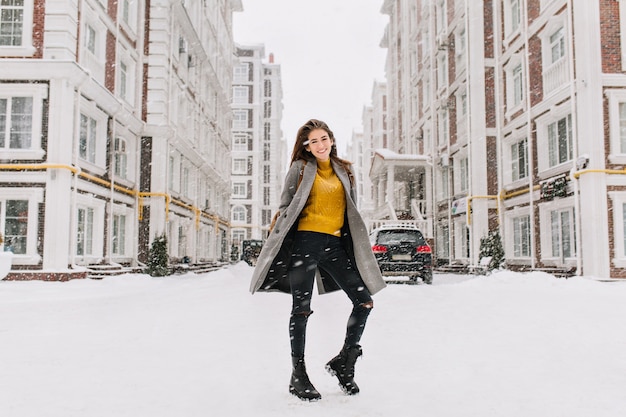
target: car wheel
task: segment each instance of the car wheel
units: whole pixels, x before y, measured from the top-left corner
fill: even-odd
[[[427,271],[429,272],[424,272],[422,276],[422,279],[425,284],[432,285],[432,281],[433,277],[432,275],[432,271]]]

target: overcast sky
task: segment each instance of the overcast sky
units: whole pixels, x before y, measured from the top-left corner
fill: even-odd
[[[372,87],[375,80],[384,81],[385,74],[384,69],[386,50],[379,46],[389,17],[379,13],[384,0],[243,0],[244,11],[234,13],[234,36],[236,42],[243,45],[265,44],[266,63],[270,53],[274,53],[274,62],[281,65],[284,109],[282,127],[290,155],[297,129],[310,118],[318,118],[328,123],[335,135],[340,154],[344,151],[354,131],[362,131],[362,111],[364,106],[371,104]]]

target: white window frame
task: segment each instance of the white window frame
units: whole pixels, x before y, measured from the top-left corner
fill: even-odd
[[[80,63],[90,70],[93,77],[98,81],[103,84],[105,79],[106,45],[107,26],[100,20],[98,13],[87,2],[82,12],[81,37],[81,50],[79,54],[79,59]],[[89,26],[93,29],[95,38],[94,43],[95,51],[92,52],[89,47],[90,35]]]
[[[118,252],[115,251],[115,243],[113,240],[117,238],[117,234],[119,231],[115,229],[114,224],[111,224],[112,241],[111,242],[111,253],[114,258],[118,260],[132,258],[133,254],[132,248],[134,247],[132,240],[133,236],[133,225],[136,221],[135,216],[135,211],[129,207],[121,205],[113,205],[113,220],[115,223],[115,217],[124,217],[125,221],[123,233],[123,251],[119,252],[119,246],[118,248]]]
[[[526,79],[523,62],[522,55],[518,53],[513,55],[504,67],[504,69],[506,76],[506,109],[505,116],[510,119],[514,114],[524,108],[525,90],[525,85]]]
[[[239,247],[241,244],[244,239],[245,241],[246,235],[246,229],[232,229],[231,234],[231,243]],[[238,254],[241,256],[241,253]]]
[[[91,118],[96,121],[96,137],[94,161],[90,161],[81,157],[79,152],[79,160],[81,165],[85,165],[97,172],[99,174],[104,174],[106,169],[106,145],[107,139],[106,135],[107,131],[107,125],[108,115],[97,108],[95,102],[90,102],[85,99],[81,100],[80,114]],[[80,130],[78,134],[80,135]]]
[[[138,2],[135,0],[120,0],[118,3],[118,21],[121,25],[127,32],[127,33],[133,37],[136,37],[137,33],[138,21]],[[127,5],[127,8],[123,7]]]
[[[116,70],[117,74],[117,81],[116,92],[119,97],[131,106],[135,106],[135,101],[136,93],[135,89],[136,83],[136,69],[137,61],[127,49],[123,48],[118,48],[118,52],[119,56],[118,61],[118,65]],[[124,64],[127,67],[125,72],[121,71]]]
[[[232,194],[232,198],[241,199],[245,199],[247,196],[247,184],[244,182],[233,182]]]
[[[532,222],[530,208],[526,206],[527,207],[518,207],[505,213],[504,229],[505,235],[511,238],[504,239],[506,258],[508,262],[516,263],[517,260],[520,263],[526,263],[531,259],[533,252],[532,243],[533,245],[532,236]],[[515,223],[516,219],[520,219],[522,218],[528,218],[529,223],[528,240],[528,256],[515,256],[516,237]]]
[[[233,158],[233,164],[232,173],[234,174],[243,175],[247,174],[247,172],[248,162],[246,158]]]
[[[29,149],[12,149],[8,147],[10,139],[8,130],[5,139],[5,147],[0,148],[0,159],[16,160],[31,159],[41,159],[45,154],[41,144],[41,140],[42,132],[41,128],[43,115],[43,100],[48,98],[48,88],[46,85],[24,84],[0,84],[0,98],[10,100],[14,97],[32,97],[31,144]],[[6,120],[7,131],[9,127],[10,117]]]
[[[231,218],[232,222],[237,223],[245,223],[246,221],[247,215],[247,211],[245,207],[240,205],[235,205],[237,206],[233,206]]]
[[[467,239],[468,235],[468,232],[466,220],[466,216],[462,216],[453,222],[454,228],[454,250],[455,254],[454,259],[457,260],[468,260],[468,247],[469,247]]]
[[[248,147],[249,135],[247,134],[239,134],[235,133],[233,136],[233,147],[232,151],[248,151]]]
[[[461,26],[457,31],[455,35],[455,44],[454,46],[455,50],[455,54],[456,70],[457,74],[464,70],[466,66],[467,42],[467,32],[465,26]]]
[[[523,183],[527,182],[530,174],[530,167],[528,149],[529,151],[529,142],[523,131],[522,133],[516,133],[507,138],[503,143],[504,150],[504,155],[503,162],[505,167],[510,167],[510,169],[505,169],[504,172],[505,173],[504,178],[507,184],[505,185],[512,187],[519,186]],[[525,147],[526,151],[524,160],[525,164],[525,171],[526,175],[522,177],[518,176],[520,171],[519,166],[520,161],[519,156],[519,146],[524,141],[526,142]],[[517,147],[517,155],[513,155],[513,147]],[[517,171],[518,175],[515,175],[515,171]],[[518,168],[514,169],[517,164]]]
[[[561,13],[550,18],[543,29],[539,34],[541,42],[543,67],[542,72],[544,94],[548,95],[552,92],[566,86],[570,79],[569,68],[570,63],[568,57],[569,53],[568,48],[568,28],[565,13]],[[562,49],[563,55],[555,61],[553,61],[553,49],[554,43],[551,38],[557,31],[562,31]]]
[[[455,156],[455,175],[455,194],[463,193],[467,193],[469,189],[469,160],[466,152],[463,152]]]
[[[448,85],[448,56],[447,51],[443,51],[437,55],[437,87],[438,91],[444,90]]]
[[[77,239],[78,227],[78,209],[93,209],[93,217],[92,244],[92,254],[77,255],[77,242],[73,243],[73,250],[72,257],[74,255],[75,263],[79,265],[85,265],[100,262],[103,256],[104,251],[104,247],[103,243],[104,237],[105,211],[106,202],[95,198],[80,194],[76,196],[76,211],[74,217],[74,239]]]
[[[5,227],[6,200],[28,200],[28,221],[26,239],[26,254],[14,254],[13,261],[13,265],[38,265],[41,261],[41,257],[37,252],[39,215],[39,204],[44,202],[44,198],[43,189],[37,188],[18,188],[10,187],[6,188],[0,188],[0,200],[1,204],[0,211],[0,231],[4,236]],[[6,242],[0,245],[1,250],[5,249]]]
[[[611,163],[618,164],[626,164],[626,149],[622,149],[622,129],[620,125],[620,112],[619,110],[620,104],[626,104],[626,90],[606,90],[605,94],[608,100],[609,130],[609,137],[610,149],[608,158]],[[626,127],[625,125],[624,136],[624,140],[626,140]]]
[[[33,40],[32,35],[34,7],[34,0],[24,0],[21,7],[23,11],[21,34],[21,45],[0,45],[0,56],[7,57],[30,57],[34,55],[36,51],[36,49],[33,44]],[[6,7],[9,8],[19,8],[19,6],[10,6],[0,6],[0,10]]]
[[[509,43],[513,37],[520,33],[524,17],[522,5],[521,6],[522,0],[504,0],[504,31],[506,43]]]
[[[246,86],[234,86],[233,88],[233,92],[232,103],[235,104],[250,104],[249,101],[249,95],[250,89]]]
[[[243,63],[234,66],[233,71],[233,83],[250,83],[249,76],[250,63]]]
[[[576,262],[578,250],[575,234],[575,215],[574,211],[575,203],[573,196],[559,199],[549,202],[539,204],[540,227],[541,261],[547,265],[560,267],[567,266],[571,267],[576,266]],[[571,210],[570,229],[572,233],[570,240],[575,255],[564,259],[560,256],[553,256],[552,251],[552,228],[551,213],[555,211],[564,211]],[[562,244],[560,249],[562,250]]]
[[[233,129],[237,130],[248,129],[248,110],[234,109],[233,112]]]
[[[559,106],[554,108],[549,112],[542,116],[536,119],[537,131],[537,143],[538,149],[549,150],[549,135],[548,130],[550,125],[554,123],[558,123],[558,121],[571,115],[571,103],[568,101]],[[560,173],[566,168],[571,168],[571,160],[551,166],[549,159],[550,156],[548,151],[538,153],[538,170],[541,178],[547,178],[553,175]],[[574,127],[572,125],[572,136]]]

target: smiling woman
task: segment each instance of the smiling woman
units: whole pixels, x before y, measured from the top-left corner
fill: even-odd
[[[343,155],[354,130],[361,130],[362,107],[369,102],[374,81],[384,79],[385,51],[380,45],[388,18],[380,12],[384,0],[321,0],[314,2],[295,2],[291,0],[271,0],[259,1],[243,0],[244,12],[234,14],[234,40],[241,44],[265,44],[267,53],[273,53],[282,68],[284,97],[283,128],[284,132],[295,132],[304,115],[314,114],[323,120],[333,120],[333,129],[337,137],[341,139],[339,153]]]
[[[372,295],[386,287],[370,247],[365,225],[356,207],[355,198],[356,188],[349,163],[338,157],[333,133],[325,122],[311,118],[297,132],[290,166],[282,192],[280,207],[281,215],[260,253],[251,282],[251,292],[284,291],[292,295],[292,308],[289,325],[289,331],[293,369],[288,391],[302,400],[318,400],[322,397],[309,380],[304,359],[307,322],[312,313],[311,300],[315,281],[320,294],[343,290],[352,303],[352,310],[347,324],[345,340],[339,354],[326,364],[327,371],[338,379],[341,389],[348,395],[358,394],[359,389],[354,380],[355,363],[362,351],[359,343],[373,305]]]

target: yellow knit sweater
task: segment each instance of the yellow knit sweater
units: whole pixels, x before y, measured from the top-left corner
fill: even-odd
[[[344,221],[344,214],[346,206],[345,194],[342,183],[334,172],[330,160],[324,161],[317,161],[318,166],[316,176],[309,196],[306,204],[301,214],[298,226],[298,231],[310,231],[330,234],[336,236],[341,236],[341,231]]]

